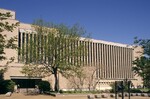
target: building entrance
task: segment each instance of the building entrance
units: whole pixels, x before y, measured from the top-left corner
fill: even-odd
[[[38,84],[41,80],[41,78],[35,78],[21,77],[11,77],[11,80],[14,81],[16,85],[20,88],[35,88],[35,85],[39,85]]]

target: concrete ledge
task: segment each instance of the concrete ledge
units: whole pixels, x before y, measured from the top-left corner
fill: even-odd
[[[150,93],[148,93],[148,97],[150,97]]]
[[[120,93],[117,95],[120,97],[122,97],[122,94]]]
[[[141,93],[137,93],[134,95],[138,96],[141,96]]]
[[[101,97],[103,98],[107,98],[108,96],[108,94],[102,94]]]
[[[90,99],[94,99],[94,95],[87,95],[87,98]]]
[[[115,97],[115,94],[110,94],[110,97],[113,98]]]
[[[101,95],[99,94],[97,94],[96,93],[95,98],[100,99],[101,97]]]
[[[130,95],[128,93],[124,93],[125,98],[126,97]]]
[[[146,97],[148,97],[148,94],[146,93],[141,93],[141,96]]]
[[[136,94],[134,93],[130,93],[130,96],[136,96]]]
[[[10,97],[12,94],[12,92],[8,92],[4,95],[7,97]]]

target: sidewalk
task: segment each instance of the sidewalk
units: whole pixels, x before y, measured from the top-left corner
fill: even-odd
[[[55,97],[48,95],[26,95],[19,93],[13,93],[11,97],[7,97],[4,95],[0,95],[0,99],[87,99],[87,95],[62,95]],[[133,96],[129,99],[150,99],[150,97],[135,96]],[[112,98],[108,97],[109,98],[99,98],[101,99],[114,99],[116,98]],[[121,97],[118,97],[118,99],[121,99]],[[126,99],[128,99],[128,97],[123,98]],[[98,98],[94,98],[97,99],[98,99]]]

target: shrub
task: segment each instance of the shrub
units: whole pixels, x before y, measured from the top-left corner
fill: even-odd
[[[3,80],[5,81],[1,81],[0,83],[0,87],[1,91],[0,89],[0,94],[3,94],[9,92],[13,92],[14,90],[14,88],[15,82],[14,82],[11,80]]]
[[[117,90],[119,92],[122,90],[124,90],[124,92],[128,92],[128,87],[127,83],[124,82],[123,86],[121,88],[117,85],[116,91]],[[115,92],[115,83],[111,83],[113,84],[110,84],[110,87],[113,89],[109,90],[112,94],[113,93]]]
[[[8,83],[6,87],[7,91],[13,92],[14,90],[15,82],[11,81],[13,80],[8,80]]]
[[[59,90],[59,93],[64,93],[63,90]]]
[[[141,93],[143,92],[139,89],[131,89],[130,92],[133,93]]]
[[[39,82],[38,86],[41,94],[41,92],[50,91],[51,90],[50,83],[47,81],[42,81],[40,82]]]
[[[111,89],[110,90],[111,93],[114,93],[115,91],[115,83],[111,83],[113,84],[110,84]]]
[[[147,93],[150,93],[150,90],[148,90]]]

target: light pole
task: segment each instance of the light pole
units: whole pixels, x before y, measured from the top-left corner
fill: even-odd
[[[124,80],[125,83],[124,86],[127,86],[127,90],[129,95],[128,99],[130,99],[130,91],[131,81],[127,79],[127,76]]]

